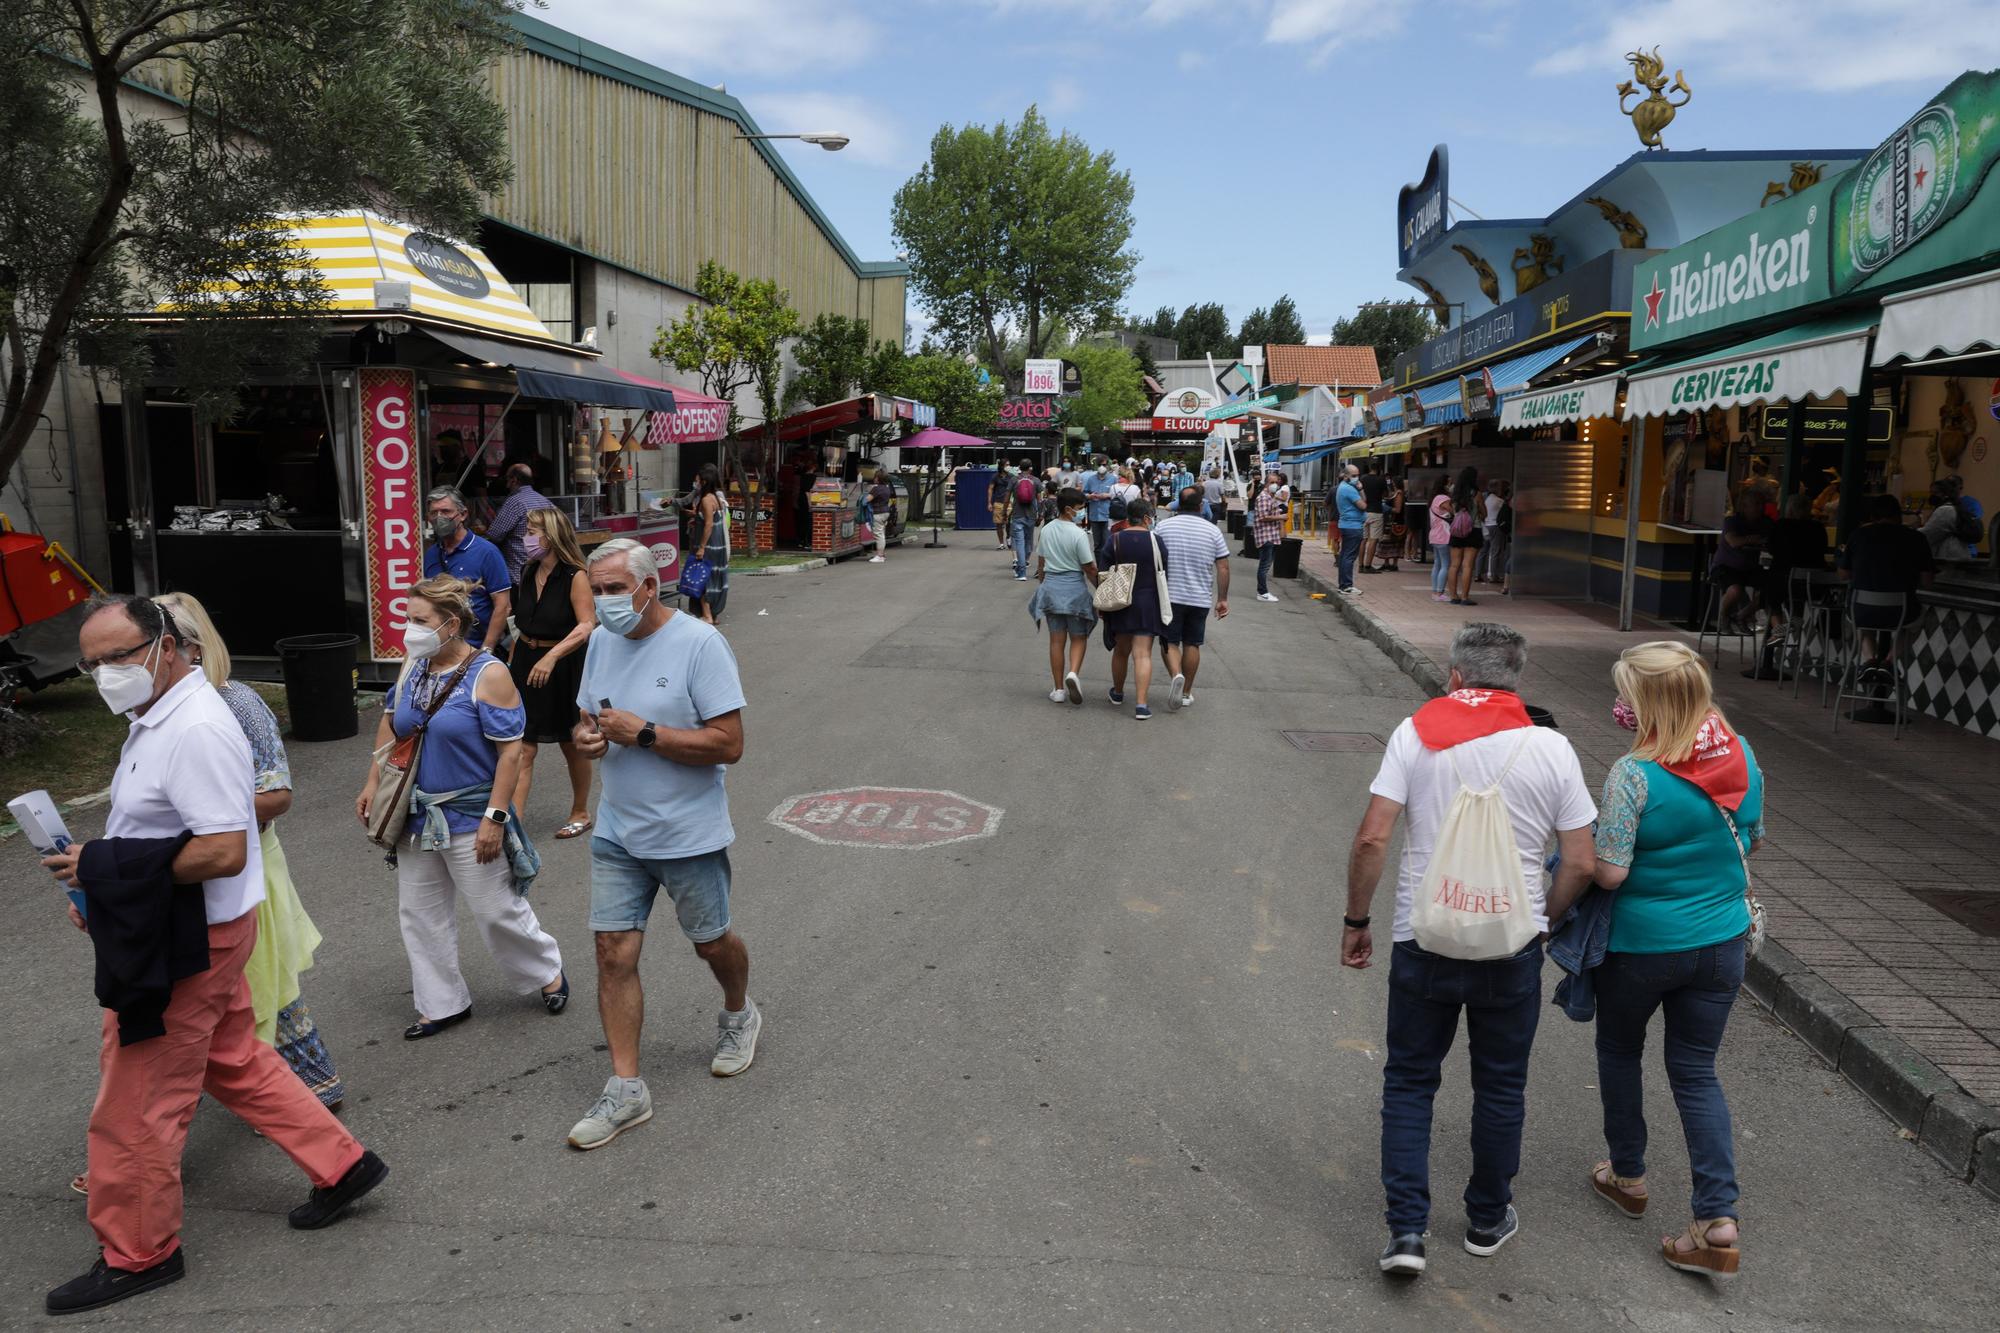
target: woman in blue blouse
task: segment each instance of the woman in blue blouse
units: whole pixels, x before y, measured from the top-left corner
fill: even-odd
[[[1642,1215],[1647,1201],[1641,1063],[1648,1025],[1655,1010],[1663,1011],[1665,1064],[1691,1159],[1693,1222],[1683,1234],[1662,1238],[1663,1256],[1670,1267],[1713,1276],[1731,1276],[1739,1269],[1737,1190],[1728,1106],[1715,1071],[1716,1057],[1743,974],[1750,921],[1747,855],[1762,843],[1764,784],[1752,751],[1713,704],[1708,665],[1684,643],[1662,640],[1627,648],[1613,670],[1624,722],[1637,725],[1633,747],[1607,774],[1596,841],[1598,885],[1615,893],[1606,956],[1597,973],[1597,1052],[1604,1130],[1611,1157],[1593,1170],[1592,1186],[1629,1217]]]
[[[413,732],[440,694],[449,695],[429,723],[417,763],[410,821],[397,849],[400,924],[411,966],[418,1020],[402,1034],[410,1041],[429,1037],[471,1016],[471,996],[458,967],[457,900],[463,897],[492,956],[521,993],[539,991],[549,1014],[562,1013],[570,994],[557,944],[541,927],[517,881],[515,861],[507,854],[507,824],[515,815],[493,795],[515,789],[525,722],[525,708],[505,663],[465,642],[464,631],[473,623],[467,583],[445,575],[424,580],[411,590],[405,634],[406,668],[385,708],[376,738],[378,752]],[[378,771],[372,762],[356,811],[365,826],[376,794]]]

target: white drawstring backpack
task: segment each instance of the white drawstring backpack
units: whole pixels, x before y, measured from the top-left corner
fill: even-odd
[[[1491,787],[1475,791],[1466,786],[1449,749],[1445,753],[1460,787],[1442,823],[1428,866],[1418,882],[1410,921],[1416,944],[1427,951],[1460,960],[1483,961],[1512,957],[1538,935],[1509,812],[1501,794],[1501,785],[1526,746],[1531,729],[1526,730]]]

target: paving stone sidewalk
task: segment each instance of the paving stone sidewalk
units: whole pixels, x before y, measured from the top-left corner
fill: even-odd
[[[2000,847],[2000,742],[1925,718],[1892,740],[1890,727],[1842,723],[1838,735],[1810,680],[1795,701],[1790,684],[1744,680],[1733,646],[1725,645],[1717,678],[1718,703],[1753,744],[1766,776],[1768,845],[1752,864],[1776,941],[1784,952],[1926,1058],[1987,1108],[2000,1107],[2000,938],[1983,935],[1925,901],[1923,893],[2000,895],[1995,853]],[[1471,610],[1432,600],[1429,568],[1404,562],[1403,573],[1357,576],[1354,604],[1407,643],[1405,669],[1437,689],[1451,636],[1467,619],[1503,620],[1528,636],[1531,656],[1521,691],[1528,702],[1549,708],[1577,749],[1594,786],[1630,741],[1611,719],[1611,666],[1624,646],[1655,637],[1693,642],[1693,635],[1655,621],[1621,634],[1611,608],[1500,595],[1490,584],[1475,584]],[[1308,591],[1335,587],[1336,565],[1322,538],[1306,541],[1301,574]]]

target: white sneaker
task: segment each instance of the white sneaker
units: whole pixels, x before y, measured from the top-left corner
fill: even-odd
[[[869,563],[884,563],[886,559],[883,555],[876,555],[869,557]]]
[[[738,1075],[752,1065],[762,1025],[762,1014],[753,1000],[747,1002],[749,1006],[748,1018],[732,1025],[726,1012],[718,1015],[718,1034],[716,1052],[711,1063],[711,1073],[719,1078]]]
[[[1185,678],[1183,674],[1177,673],[1171,679],[1167,703],[1169,711],[1176,711],[1182,706],[1186,697],[1184,692]]]
[[[1257,599],[1264,602],[1276,602],[1280,600],[1276,595],[1266,592],[1257,594]]]
[[[1067,691],[1061,688],[1058,688],[1051,691],[1049,698],[1051,702],[1061,704],[1069,702]]]
[[[1193,707],[1195,703],[1195,698],[1191,692],[1182,696],[1180,703],[1180,707],[1184,709]]]
[[[1080,679],[1075,671],[1067,673],[1064,678],[1063,692],[1070,704],[1080,706],[1083,701]]]
[[[636,1099],[623,1099],[622,1094],[622,1079],[614,1075],[607,1083],[603,1093],[584,1118],[573,1127],[566,1139],[570,1147],[586,1151],[604,1146],[628,1129],[644,1123],[652,1117],[653,1110],[649,1092],[642,1083],[640,1096]]]

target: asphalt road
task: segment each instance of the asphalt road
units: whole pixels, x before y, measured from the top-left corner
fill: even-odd
[[[558,1019],[506,991],[469,930],[464,944],[477,1017],[435,1041],[401,1042],[411,1008],[391,875],[351,824],[366,742],[293,747],[299,804],[280,826],[303,895],[327,939],[305,991],[351,1091],[345,1119],[393,1168],[387,1184],[337,1228],[303,1235],[283,1224],[306,1185],[287,1160],[210,1102],[197,1114],[186,1158],[188,1280],[79,1322],[154,1329],[839,1328],[1877,1329],[1994,1327],[2000,1207],[1958,1183],[1746,1000],[1723,1051],[1744,1189],[1746,1276],[1721,1289],[1664,1268],[1656,1237],[1685,1223],[1686,1161],[1655,1055],[1650,1063],[1655,1214],[1634,1227],[1588,1193],[1584,1172],[1603,1153],[1589,1031],[1546,1009],[1533,1071],[1517,1240],[1485,1261],[1457,1247],[1469,1101],[1462,1052],[1452,1057],[1438,1111],[1430,1274],[1394,1288],[1373,1267],[1384,1234],[1375,1150],[1386,971],[1344,972],[1336,960],[1344,855],[1376,756],[1295,750],[1283,729],[1385,733],[1418,699],[1395,667],[1290,584],[1279,605],[1256,604],[1240,560],[1235,610],[1214,632],[1194,711],[1137,724],[1102,700],[1108,658],[1093,649],[1083,709],[1049,704],[1045,649],[991,546],[965,533],[949,547],[795,576],[738,579],[728,627],[749,691],[747,759],[731,773],[737,915],[768,1024],[754,1069],[728,1082],[706,1074],[718,992],[664,917],[645,962],[653,1123],[588,1156],[562,1143],[609,1073],[593,1008],[585,848],[546,840],[538,909],[565,949],[579,1000]],[[42,1293],[94,1257],[81,1201],[69,1191],[96,1079],[89,955],[22,843],[0,850],[0,946],[11,986],[0,1020],[0,1326],[37,1323]],[[790,796],[863,785],[948,790],[1004,810],[996,836],[923,850],[854,848],[807,840],[765,821]],[[553,764],[530,816],[545,831],[561,814]]]

